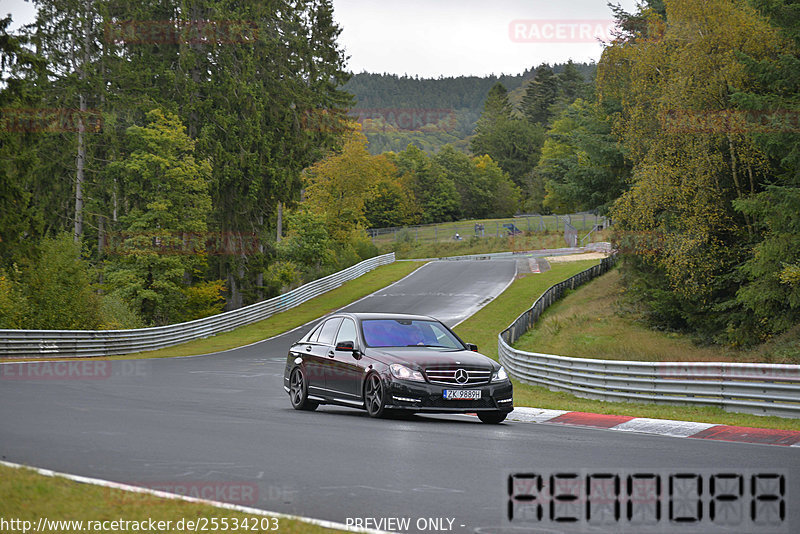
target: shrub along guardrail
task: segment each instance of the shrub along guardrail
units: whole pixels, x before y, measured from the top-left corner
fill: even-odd
[[[323,278],[311,282],[279,296],[235,310],[188,322],[164,326],[127,330],[0,330],[0,357],[12,358],[53,357],[85,357],[115,355],[159,349],[210,336],[265,319],[277,313],[288,310],[381,266],[395,262],[394,252],[363,261],[353,266]]]
[[[498,352],[500,361],[513,377],[530,384],[545,386],[552,390],[566,391],[580,397],[610,401],[644,402],[717,406],[729,411],[800,418],[800,365],[706,362],[650,362],[586,359],[534,353],[514,349],[511,345],[530,329],[546,308],[563,295],[567,289],[572,289],[608,271],[615,260],[609,257],[602,263],[548,289],[531,308],[518,317],[498,338]]]

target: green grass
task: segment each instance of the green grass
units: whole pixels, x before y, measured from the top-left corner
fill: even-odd
[[[172,528],[157,531],[162,533],[187,532],[174,527],[181,520],[208,521],[209,531],[217,532],[221,529],[210,529],[214,518],[220,526],[225,518],[230,526],[236,518],[241,526],[243,521],[248,521],[247,526],[259,525],[264,516],[246,514],[216,507],[163,498],[74,482],[65,478],[44,476],[29,469],[0,466],[0,518],[6,521],[15,520],[30,521],[34,530],[40,518],[46,518],[50,520],[107,521],[123,520],[128,521],[171,521]],[[279,532],[283,534],[320,534],[344,531],[325,528],[288,518],[276,518],[278,530],[248,528],[245,532]],[[82,531],[73,529],[45,530],[45,532],[74,533]],[[134,528],[111,530],[117,532],[134,532]],[[2,532],[23,532],[20,527]]]
[[[575,357],[621,360],[660,361],[723,361],[727,362],[800,363],[800,333],[797,329],[773,341],[749,350],[742,350],[721,346],[700,346],[687,337],[679,334],[653,330],[636,321],[636,317],[619,313],[618,298],[622,295],[621,275],[617,269],[583,286],[552,305],[541,317],[534,328],[520,338],[514,345],[521,350]]]
[[[660,404],[607,402],[580,398],[565,392],[551,391],[544,387],[534,386],[514,381],[514,405],[520,406],[665,419],[687,420],[720,424],[766,428],[800,430],[800,420],[770,416],[766,417],[746,414],[730,413],[718,408],[710,407],[677,406]],[[463,340],[478,344],[480,352],[497,360],[497,337],[517,316],[530,307],[533,303],[548,287],[598,262],[582,262],[554,264],[551,270],[542,274],[532,274],[519,278],[503,293],[469,319],[454,329]],[[559,309],[569,317],[572,312],[566,311],[569,299],[579,299],[578,295],[586,289],[590,290],[595,281],[574,292],[564,300],[551,306],[543,317],[559,313]],[[585,334],[569,326],[560,329],[579,339],[584,339]],[[542,350],[540,346],[526,345],[526,351],[561,353],[555,351]],[[625,332],[617,334],[620,339],[624,339]],[[691,343],[685,340],[676,340],[682,343]],[[656,341],[650,347],[658,347]]]
[[[391,243],[403,235],[407,235],[418,241],[435,242],[443,242],[452,241],[454,234],[458,233],[465,239],[475,235],[475,224],[484,224],[483,238],[506,236],[508,231],[501,225],[506,224],[513,224],[520,230],[527,233],[534,233],[546,231],[557,233],[563,233],[564,223],[560,216],[552,215],[541,216],[488,219],[474,219],[432,224],[416,226],[377,236],[372,241],[379,246]],[[581,237],[590,231],[596,222],[600,222],[602,218],[588,215],[571,215],[571,222],[576,227]]]
[[[542,273],[518,277],[508,289],[467,320],[458,325],[455,329],[456,333],[465,341],[477,344],[481,353],[491,357],[497,360],[497,336],[503,330],[517,317],[531,306],[539,296],[551,286],[600,262],[596,260],[553,263],[551,270]]]
[[[381,246],[381,253],[395,252],[397,258],[403,259],[414,258],[434,258],[463,255],[492,253],[496,252],[525,251],[543,249],[561,248],[566,246],[562,232],[554,232],[531,233],[516,236],[480,238],[468,237],[461,241],[455,241],[451,239],[444,241],[404,241]],[[603,233],[594,234],[595,240],[603,240]]]
[[[261,321],[210,337],[158,350],[92,359],[114,360],[119,359],[140,359],[185,356],[206,354],[235,348],[253,343],[283,333],[345,306],[386,286],[406,276],[424,264],[417,262],[396,262],[382,266],[322,295],[284,312],[279,313]]]

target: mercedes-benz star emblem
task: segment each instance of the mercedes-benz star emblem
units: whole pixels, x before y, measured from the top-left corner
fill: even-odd
[[[468,382],[469,376],[466,370],[462,369],[458,369],[455,373],[455,378],[456,382],[460,384],[464,384]]]

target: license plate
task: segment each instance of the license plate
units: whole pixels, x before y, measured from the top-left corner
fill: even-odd
[[[443,396],[445,400],[476,400],[481,399],[481,390],[443,390]]]

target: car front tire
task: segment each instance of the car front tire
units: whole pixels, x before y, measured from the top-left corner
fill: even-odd
[[[298,367],[293,370],[290,376],[290,398],[293,408],[297,410],[302,410],[313,411],[318,407],[318,403],[308,400],[308,383],[306,377],[301,368]]]
[[[488,424],[498,424],[504,421],[507,417],[507,413],[503,412],[478,412],[477,415],[481,422]]]
[[[370,416],[376,418],[382,417],[385,413],[385,405],[386,391],[380,376],[376,373],[372,373],[367,377],[364,388],[364,400],[367,411]]]

